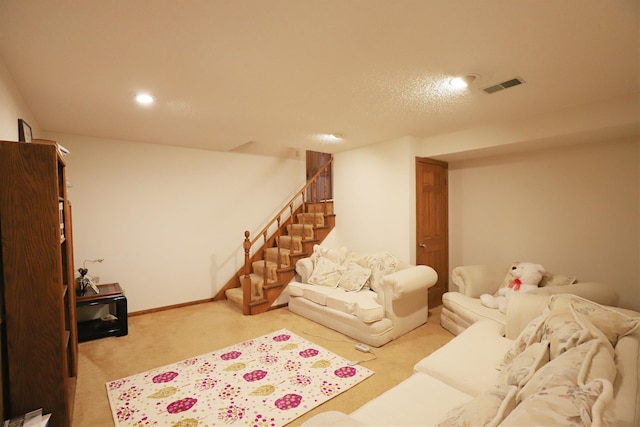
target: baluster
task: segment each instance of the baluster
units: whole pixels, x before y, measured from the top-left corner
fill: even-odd
[[[250,254],[251,243],[249,239],[250,234],[249,230],[244,232],[245,238],[243,244],[245,260],[245,272],[244,279],[242,284],[243,296],[243,315],[250,315],[251,289],[251,284],[250,273],[251,269],[249,252]]]
[[[324,170],[323,176],[324,180],[324,198],[323,209],[325,217],[327,213],[327,209],[328,189],[328,182],[327,184],[329,173],[329,169],[328,165],[325,165]]]
[[[268,274],[266,254],[267,242],[267,232],[266,228],[263,234],[263,249],[264,247],[263,254],[263,291],[264,293],[264,289],[267,284],[267,280]]]
[[[290,253],[294,252],[293,251],[293,221],[292,219],[294,214],[293,205],[293,200],[289,205],[290,213],[289,222],[291,225],[291,231],[289,234],[290,239],[289,240],[289,245]]]
[[[281,250],[279,242],[281,234],[280,226],[281,222],[281,215],[278,215],[277,220],[277,230],[276,228],[277,237],[276,237],[278,244],[276,245],[277,247],[277,268],[279,271],[282,267],[281,256]]]

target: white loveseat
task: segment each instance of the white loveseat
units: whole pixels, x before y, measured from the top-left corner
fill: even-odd
[[[297,279],[288,284],[289,297],[288,306],[290,311],[342,333],[370,346],[379,347],[425,323],[428,316],[428,289],[437,282],[437,274],[431,267],[406,265],[387,253],[365,255],[347,252],[345,248],[331,249],[316,245],[312,256],[298,260],[296,264]]]
[[[442,297],[441,325],[456,336],[472,324],[480,320],[489,319],[505,327],[507,317],[497,309],[482,306],[479,296],[483,294],[494,294],[500,286],[505,286],[512,280],[510,276],[511,264],[497,265],[472,265],[460,266],[453,269],[451,275],[451,281],[459,290],[447,292]],[[614,306],[618,304],[618,293],[603,284],[592,282],[581,283],[576,281],[576,277],[545,273],[539,288],[527,293],[531,295],[551,295],[561,293],[567,293],[577,295],[603,305]]]
[[[416,364],[412,376],[349,414],[333,411],[318,414],[302,425],[309,426],[475,426],[493,425],[510,426],[535,425],[539,426],[584,425],[640,426],[640,407],[639,392],[640,378],[638,352],[640,346],[639,313],[617,308],[603,307],[568,293],[551,297],[542,295],[524,298],[520,295],[514,297],[507,310],[507,337],[503,337],[501,324],[490,320],[477,321],[448,343]]]

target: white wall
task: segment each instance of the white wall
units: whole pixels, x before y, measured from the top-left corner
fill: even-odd
[[[568,146],[525,153],[456,162],[449,164],[449,192],[450,266],[499,262],[532,261],[540,263],[552,272],[577,276],[580,281],[598,281],[609,285],[618,291],[622,306],[640,310],[640,250],[639,143],[636,139],[624,141]]]
[[[43,135],[0,57],[0,139],[17,140],[17,118],[25,118],[34,130],[34,137],[56,139],[72,151],[67,159],[74,215],[75,262],[78,268],[84,259],[104,257],[104,264],[90,264],[90,272],[101,276],[101,282],[118,281],[127,288],[131,312],[212,297],[237,267],[243,230],[259,231],[268,214],[276,212],[304,180],[304,162],[63,135]],[[450,265],[523,259],[537,260],[558,273],[574,274],[584,281],[598,280],[612,285],[620,293],[623,306],[640,309],[640,172],[640,154],[637,140],[553,147],[546,141],[543,151],[450,162]],[[359,252],[387,250],[405,261],[415,262],[415,156],[427,157],[487,146],[483,143],[455,143],[463,139],[471,141],[472,135],[458,133],[422,141],[409,137],[334,155],[334,191],[337,226],[325,242],[330,246],[344,246]],[[624,125],[629,117],[606,116],[608,125]],[[551,122],[537,137],[564,130]],[[500,139],[498,145],[521,140],[519,135]],[[528,148],[535,148],[536,141],[528,141]]]
[[[483,263],[506,263],[529,260],[541,263],[551,272],[576,276],[581,281],[599,281],[615,288],[624,307],[640,310],[640,154],[638,139],[609,142],[567,145],[563,142],[540,149],[530,149],[523,153],[492,156],[449,163],[449,208],[450,266]],[[415,263],[415,156],[425,154],[421,141],[409,137],[336,154],[334,162],[336,228],[325,245],[363,252],[387,250],[402,259]]]
[[[334,159],[334,194],[336,218],[336,227],[325,245],[344,246],[351,251],[368,253],[382,251],[388,251],[398,258],[406,262],[415,262],[415,181],[415,159],[413,153],[414,138],[407,137],[396,140],[335,154]]]
[[[32,133],[34,138],[41,138],[39,127],[29,108],[24,101],[17,87],[13,78],[10,74],[3,59],[0,56],[0,140],[18,141],[18,119],[20,118],[26,121],[32,127]]]
[[[89,273],[100,277],[100,283],[118,282],[126,289],[130,312],[211,298],[243,264],[242,244],[245,230],[257,233],[305,182],[305,161],[207,151],[126,141],[118,141],[51,133],[48,138],[55,140],[71,151],[66,158],[68,179],[72,186],[68,191],[72,203],[75,264],[79,268],[86,259],[104,258],[104,263],[88,263]]]
[[[130,311],[137,311],[210,298],[225,284],[243,262],[242,243],[245,229],[256,234],[305,182],[305,161],[280,159],[242,154],[224,153],[61,134],[44,134],[23,99],[2,58],[0,58],[0,139],[18,141],[18,118],[23,118],[31,125],[34,138],[45,138],[57,141],[72,152],[66,159],[69,181],[74,187],[68,190],[73,209],[74,255],[76,268],[80,267],[85,259],[105,258],[104,263],[87,264],[90,274],[98,275],[101,283],[118,282],[126,289]]]

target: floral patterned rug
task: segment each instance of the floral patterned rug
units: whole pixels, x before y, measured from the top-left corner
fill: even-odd
[[[347,360],[282,328],[281,330],[229,347],[135,375],[106,383],[107,392],[116,426],[147,426],[198,427],[218,425],[240,425],[262,427],[282,426],[371,376],[374,372],[360,365],[351,366]]]

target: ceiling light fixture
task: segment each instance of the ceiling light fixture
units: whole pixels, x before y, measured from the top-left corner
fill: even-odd
[[[452,87],[463,89],[467,87],[475,80],[477,76],[472,74],[468,74],[470,75],[456,77],[451,79],[449,82]]]
[[[147,93],[139,93],[135,95],[135,99],[138,104],[145,105],[149,105],[154,103],[155,99],[153,96]]]
[[[339,133],[325,133],[323,134],[316,134],[312,136],[312,139],[316,141],[316,142],[325,143],[336,143],[340,142],[344,140],[344,138],[343,134]]]

